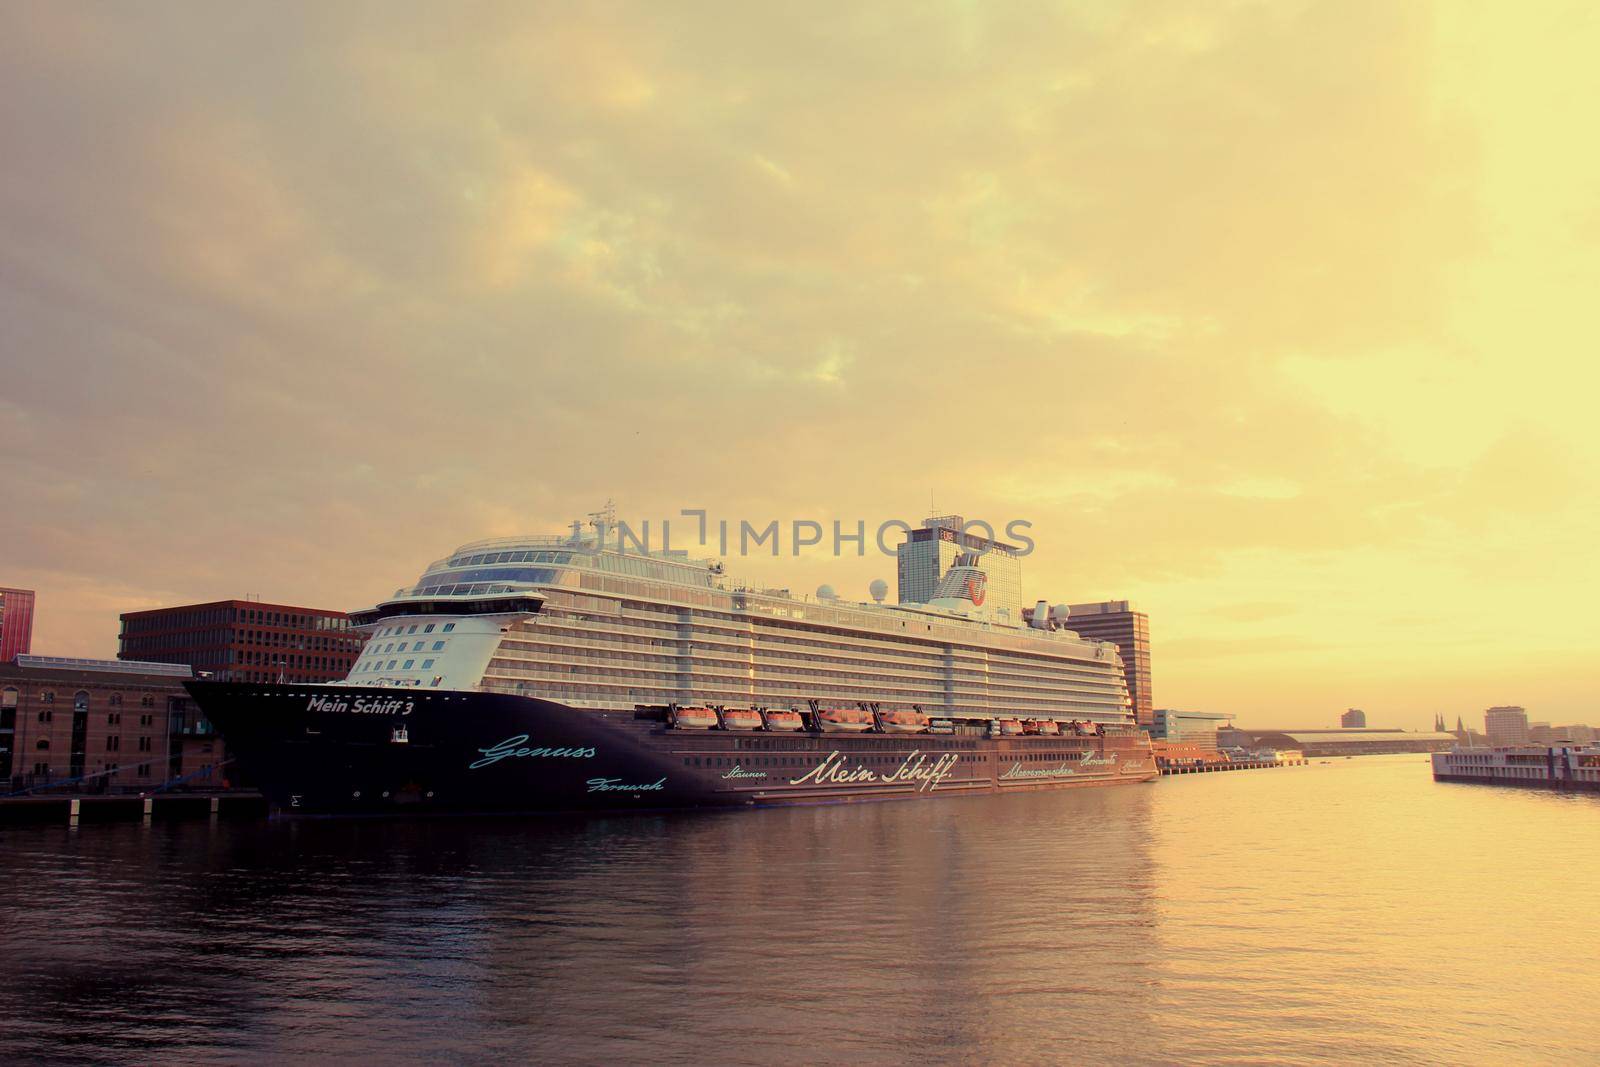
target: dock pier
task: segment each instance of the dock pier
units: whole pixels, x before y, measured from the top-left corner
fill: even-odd
[[[1169,760],[1158,758],[1157,762],[1162,776],[1251,770],[1306,765],[1308,761],[1303,757],[1288,757],[1276,759],[1244,760],[1236,759],[1208,760]]]
[[[266,799],[259,792],[234,790],[225,792],[104,795],[29,795],[0,798],[0,826],[51,823],[125,822],[209,818],[261,818],[267,815]]]

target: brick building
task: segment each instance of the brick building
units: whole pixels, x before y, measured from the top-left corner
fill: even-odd
[[[224,779],[223,745],[183,689],[182,682],[191,676],[189,668],[177,665],[22,655],[0,666],[0,785],[9,785],[5,792],[56,786],[63,792],[140,792],[160,785],[217,788]]]
[[[10,662],[17,656],[31,652],[31,636],[36,594],[31,590],[0,587],[0,663]]]
[[[343,612],[241,600],[230,600],[125,613],[121,617],[119,659],[184,664],[224,681],[290,682],[298,683],[340,680],[346,677],[365,641]]]

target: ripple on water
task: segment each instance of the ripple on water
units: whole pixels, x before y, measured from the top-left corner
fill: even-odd
[[[297,1057],[410,1060],[490,1056],[558,1062],[909,1062],[926,1060],[1198,1062],[1593,1062],[1600,990],[1592,906],[1600,800],[1433,784],[1424,760],[1399,758],[1167,781],[1154,786],[929,803],[875,804],[709,815],[473,822],[104,825],[7,831],[0,839],[0,1051],[7,1060],[229,1061]]]

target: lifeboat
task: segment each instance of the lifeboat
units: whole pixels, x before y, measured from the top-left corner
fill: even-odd
[[[770,731],[798,731],[804,728],[803,720],[799,712],[792,710],[774,710],[765,713],[765,721],[766,729]]]
[[[718,726],[718,716],[712,709],[703,707],[683,707],[675,710],[673,714],[673,726],[682,729],[710,729]]]
[[[818,727],[825,732],[863,732],[871,729],[874,724],[872,713],[861,709],[820,709],[815,714]]]
[[[763,722],[760,712],[753,709],[725,709],[722,713],[722,724],[725,729],[732,730],[755,730],[762,728]]]
[[[922,713],[915,710],[898,710],[879,713],[878,719],[881,730],[886,733],[913,733],[925,731],[928,726],[928,717]]]
[[[1032,732],[1042,736],[1058,736],[1060,732],[1058,725],[1054,720],[1036,720],[1031,723],[1033,728]]]
[[[1024,727],[1022,721],[1015,719],[998,719],[999,733],[1005,736],[1021,736],[1024,732]]]

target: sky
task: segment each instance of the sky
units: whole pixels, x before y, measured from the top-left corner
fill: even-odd
[[[1028,600],[1130,599],[1151,618],[1155,704],[1232,713],[1246,726],[1330,726],[1352,705],[1377,725],[1415,728],[1517,702],[1536,720],[1600,723],[1600,433],[1595,429],[1600,339],[1600,12],[1580,3],[1152,3],[606,4],[72,5],[0,0],[0,584],[38,589],[35,653],[113,656],[120,611],[235,596],[349,609],[373,604],[457,545],[486,536],[555,531],[610,499],[635,524],[698,508],[734,522],[921,520],[930,510],[1031,525]],[[756,581],[862,597],[893,559],[788,552],[727,562]]]

